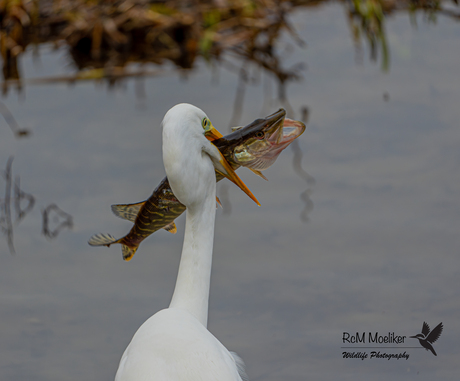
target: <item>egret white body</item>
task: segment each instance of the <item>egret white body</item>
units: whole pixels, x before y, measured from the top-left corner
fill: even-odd
[[[204,137],[204,121],[209,120],[204,112],[193,106],[180,103],[167,112],[163,121],[163,159],[167,175],[172,189],[178,200],[187,207],[184,241],[176,285],[169,308],[160,311],[151,317],[138,329],[124,353],[120,362],[115,381],[238,381],[246,379],[242,361],[237,355],[228,351],[207,329],[208,304],[211,270],[216,204],[216,187],[215,168],[225,171],[222,167],[222,157],[217,148]]]

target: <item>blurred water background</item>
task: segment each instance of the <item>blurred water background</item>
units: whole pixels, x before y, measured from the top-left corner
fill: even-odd
[[[143,242],[131,263],[123,262],[119,245],[98,249],[87,245],[88,237],[101,231],[122,237],[132,225],[111,215],[110,204],[144,201],[163,177],[160,123],[166,111],[176,103],[189,102],[203,109],[221,132],[228,133],[231,125],[245,125],[284,106],[290,118],[307,121],[307,130],[265,173],[268,183],[242,168],[237,172],[263,205],[259,208],[227,180],[217,186],[223,208],[217,211],[210,307],[209,329],[229,348],[245,359],[250,380],[413,380],[454,379],[458,372],[460,325],[459,267],[460,181],[460,75],[460,9],[452,2],[413,2],[414,10],[398,9],[372,13],[370,5],[392,2],[316,2],[301,7],[291,2],[284,16],[289,23],[281,25],[268,44],[272,50],[251,56],[239,47],[248,35],[239,36],[234,50],[211,57],[199,53],[183,66],[169,58],[160,63],[126,62],[122,72],[94,62],[78,65],[67,44],[49,41],[27,46],[17,58],[15,76],[4,67],[0,128],[0,198],[1,204],[0,269],[0,379],[28,381],[113,380],[120,358],[134,332],[149,316],[168,305],[173,290],[182,244],[184,217],[178,219],[176,236],[161,230]],[[419,333],[425,320],[432,328],[442,321],[445,329],[435,345],[437,357],[424,350],[415,339],[406,338],[404,345],[382,345],[377,351],[409,354],[409,359],[343,359],[343,351],[366,352],[372,349],[343,349],[342,333],[373,332],[410,336]],[[199,49],[211,54],[214,41],[211,37]],[[436,5],[418,9],[420,3]]]

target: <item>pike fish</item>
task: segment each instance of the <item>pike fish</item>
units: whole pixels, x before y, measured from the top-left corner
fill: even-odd
[[[261,171],[267,169],[274,163],[281,152],[293,141],[305,131],[305,125],[301,122],[285,118],[286,114],[285,109],[281,109],[265,118],[258,119],[244,127],[234,127],[232,133],[222,136],[214,127],[213,134],[204,134],[220,151],[232,168],[235,170],[241,166],[247,167],[257,175],[267,180]],[[172,233],[176,233],[177,229],[174,220],[182,214],[186,208],[175,196],[171,189],[167,178],[165,177],[147,200],[132,204],[122,204],[112,205],[112,212],[117,216],[135,223],[127,235],[118,239],[109,234],[97,234],[92,236],[88,242],[92,246],[108,246],[117,243],[122,244],[122,254],[125,261],[131,260],[143,240],[153,233],[162,228]],[[216,181],[220,181],[225,176],[216,170]]]

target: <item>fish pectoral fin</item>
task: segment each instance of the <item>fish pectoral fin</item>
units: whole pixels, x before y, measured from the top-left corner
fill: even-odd
[[[129,221],[134,222],[140,210],[145,203],[145,201],[140,202],[132,204],[120,204],[112,205],[111,207],[112,211],[116,216]]]
[[[94,235],[89,239],[88,244],[92,246],[105,246],[110,247],[110,245],[114,243],[118,243],[118,240],[111,235],[109,234],[104,234],[100,233]]]
[[[217,202],[216,206],[216,210],[218,207],[219,205],[222,209],[223,207],[219,198],[216,196],[216,204]]]
[[[122,251],[123,259],[126,261],[130,261],[136,252],[137,251],[137,247],[130,247],[126,245],[122,244]]]
[[[171,223],[163,227],[163,229],[173,234],[177,233],[177,228],[174,222],[171,222]]]
[[[255,169],[249,168],[252,172],[265,180],[268,181],[268,179],[263,175],[261,171]]]

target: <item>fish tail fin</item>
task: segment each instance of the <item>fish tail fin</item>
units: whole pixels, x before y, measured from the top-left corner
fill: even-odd
[[[123,259],[126,261],[130,261],[136,252],[138,247],[136,246],[137,247],[128,246],[124,244],[122,244],[122,251]]]
[[[92,246],[105,246],[110,247],[111,244],[118,243],[119,240],[118,240],[111,235],[109,234],[104,234],[100,233],[94,235],[89,239],[88,244]]]

